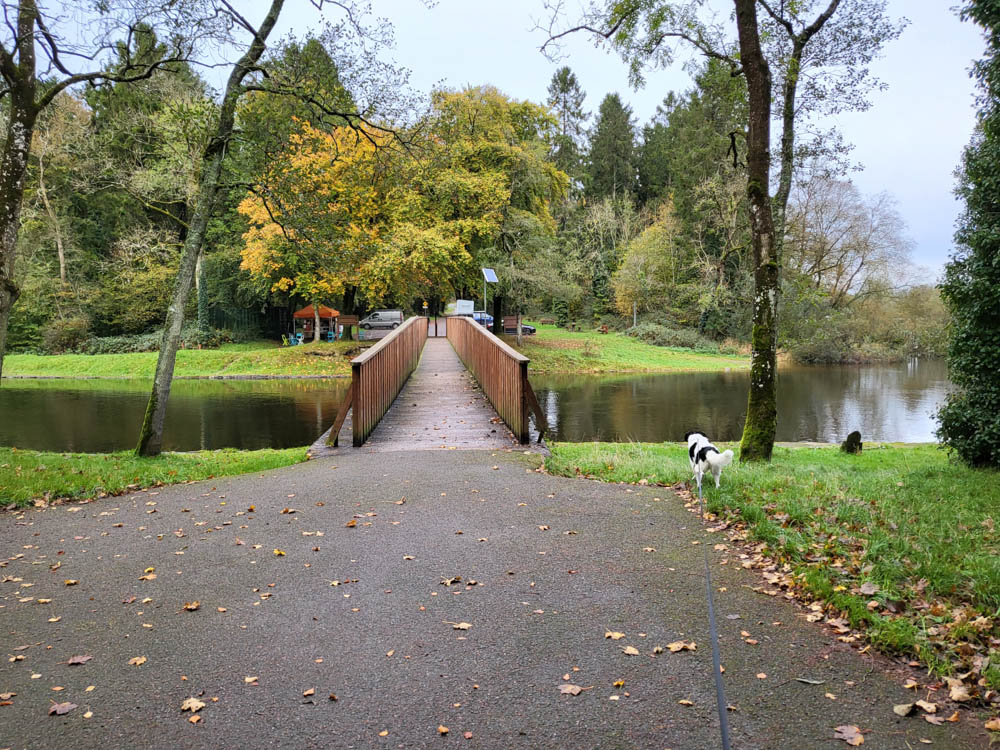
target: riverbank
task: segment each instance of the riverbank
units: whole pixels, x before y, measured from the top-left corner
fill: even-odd
[[[573,332],[550,325],[539,325],[537,335],[525,337],[520,351],[531,358],[531,373],[583,373],[587,374],[692,371],[713,371],[748,368],[749,358],[699,353],[691,350],[652,346],[619,333]],[[257,377],[346,377],[351,375],[350,359],[359,353],[358,342],[320,342],[287,348],[269,340],[243,344],[226,344],[217,349],[186,349],[178,352],[174,375],[178,378],[220,378],[249,379]],[[151,379],[155,370],[157,352],[119,354],[70,354],[54,355],[12,354],[4,358],[4,378],[92,378]]]
[[[291,377],[298,376],[317,376],[328,377],[349,376],[351,372],[350,359],[358,354],[358,342],[319,342],[290,347],[267,341],[242,344],[226,344],[216,349],[187,349],[178,351],[174,377],[247,378],[253,376]],[[71,354],[53,355],[11,354],[4,358],[4,377],[111,378],[153,379],[158,354],[154,352],[120,354]]]
[[[973,470],[951,460],[935,445],[867,444],[861,456],[844,455],[836,446],[777,447],[771,465],[733,465],[723,472],[721,488],[707,487],[706,502],[719,536],[715,551],[730,564],[762,569],[765,581],[763,593],[797,599],[810,606],[811,616],[829,621],[844,639],[866,638],[880,649],[918,659],[939,676],[965,676],[955,689],[983,699],[1000,688],[1000,623],[995,616],[1000,604],[1000,482],[996,472]],[[616,482],[674,485],[692,478],[684,444],[555,444],[545,466],[550,473]]]
[[[83,454],[44,452],[0,447],[0,507],[42,504],[61,499],[74,500],[88,500],[138,489],[263,471],[302,462],[307,458],[305,447],[280,450],[269,449],[252,451],[222,450],[185,453],[167,453],[151,458],[141,458],[127,451],[105,454]]]
[[[515,346],[520,352],[531,359],[529,372],[549,374],[567,373],[594,374],[696,371],[718,371],[749,368],[749,356],[702,353],[689,349],[655,346],[617,332],[601,333],[597,331],[569,331],[553,325],[538,324],[536,335],[524,336],[520,347]],[[514,346],[515,337],[506,337],[507,341]]]

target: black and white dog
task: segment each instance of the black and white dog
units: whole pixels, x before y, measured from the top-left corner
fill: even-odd
[[[732,462],[734,455],[732,449],[720,453],[704,434],[697,432],[687,432],[685,438],[689,447],[689,456],[692,469],[700,494],[703,476],[710,471],[715,479],[716,488],[719,487],[721,469]]]

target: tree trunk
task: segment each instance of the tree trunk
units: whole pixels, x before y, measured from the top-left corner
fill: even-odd
[[[357,294],[357,287],[353,286],[346,286],[344,292],[342,308],[344,308],[342,312],[346,315],[357,315],[357,306],[356,302]],[[343,334],[344,338],[349,340],[353,339],[353,325],[346,325]]]
[[[198,258],[217,193],[226,147],[233,133],[236,108],[242,89],[242,82],[264,52],[267,38],[274,26],[285,0],[272,0],[270,8],[247,51],[234,66],[227,82],[216,130],[203,155],[203,170],[194,202],[195,207],[185,241],[176,284],[169,307],[152,389],[136,449],[137,454],[143,456],[158,455],[161,451],[164,420],[184,318],[184,308],[192,287]]]
[[[313,301],[314,317],[314,331],[313,342],[320,342],[320,325],[321,325],[319,309],[319,301]]]
[[[48,218],[53,229],[57,252],[61,285],[65,287],[67,283],[67,275],[64,244],[62,233],[58,217],[52,207],[48,197],[48,193],[45,185],[44,164],[45,153],[39,153],[38,164],[39,193]]]
[[[10,313],[21,291],[14,280],[14,264],[28,157],[38,110],[34,101],[35,80],[33,74],[34,59],[31,55],[31,74],[22,87],[13,89],[10,94],[10,105],[6,138],[0,161],[0,374],[1,378]],[[22,55],[22,66],[27,64]]]
[[[734,0],[740,49],[740,57],[747,83],[749,102],[749,119],[747,161],[748,176],[747,193],[751,225],[755,287],[753,307],[751,376],[746,420],[740,447],[740,459],[748,461],[769,461],[772,453],[776,426],[776,368],[777,306],[779,270],[769,189],[771,73],[761,50],[756,10],[756,0]]]

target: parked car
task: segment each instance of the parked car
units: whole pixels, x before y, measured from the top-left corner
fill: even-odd
[[[374,328],[389,328],[394,329],[403,323],[404,317],[401,310],[377,310],[360,320],[359,325],[361,328],[366,330]]]
[[[492,328],[494,319],[493,316],[484,311],[474,311],[472,316],[475,321],[487,328]]]
[[[521,323],[521,330],[523,335],[534,335],[536,331],[535,327],[529,324]],[[505,335],[516,335],[517,331],[516,327],[505,327],[504,332]]]

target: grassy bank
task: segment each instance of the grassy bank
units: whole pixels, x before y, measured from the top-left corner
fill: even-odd
[[[573,332],[551,325],[536,325],[537,335],[523,337],[523,345],[516,348],[531,359],[530,372],[549,373],[585,373],[590,374],[628,372],[710,371],[749,368],[749,357],[701,353],[688,349],[654,346],[620,333],[603,334],[596,331]],[[514,342],[514,337],[507,337],[507,341]]]
[[[746,560],[764,569],[770,593],[790,591],[802,600],[823,602],[827,618],[844,611],[849,621],[881,649],[914,656],[941,674],[969,673],[966,683],[973,693],[1000,688],[1000,477],[996,472],[972,470],[953,462],[935,445],[868,445],[860,456],[848,456],[834,447],[777,448],[771,465],[734,465],[724,472],[721,489],[707,489],[708,509],[730,523],[730,537],[754,543]],[[552,445],[553,456],[545,462],[550,473],[589,476],[607,481],[673,484],[691,479],[685,446],[677,444],[559,444]]]
[[[262,471],[301,462],[306,459],[306,448],[248,451],[224,450],[177,454],[166,454],[153,458],[139,458],[128,452],[105,454],[76,454],[29,451],[0,447],[0,506],[25,506],[41,500],[70,499],[90,499],[106,495],[121,494],[130,488],[147,487]]]
[[[302,375],[345,376],[351,374],[350,358],[357,355],[357,342],[313,343],[292,347],[283,347],[275,343],[263,341],[245,344],[226,344],[217,349],[182,350],[177,353],[175,376]],[[87,355],[77,354],[49,355],[14,354],[4,358],[4,376],[15,376],[152,378],[158,356],[156,352]]]

